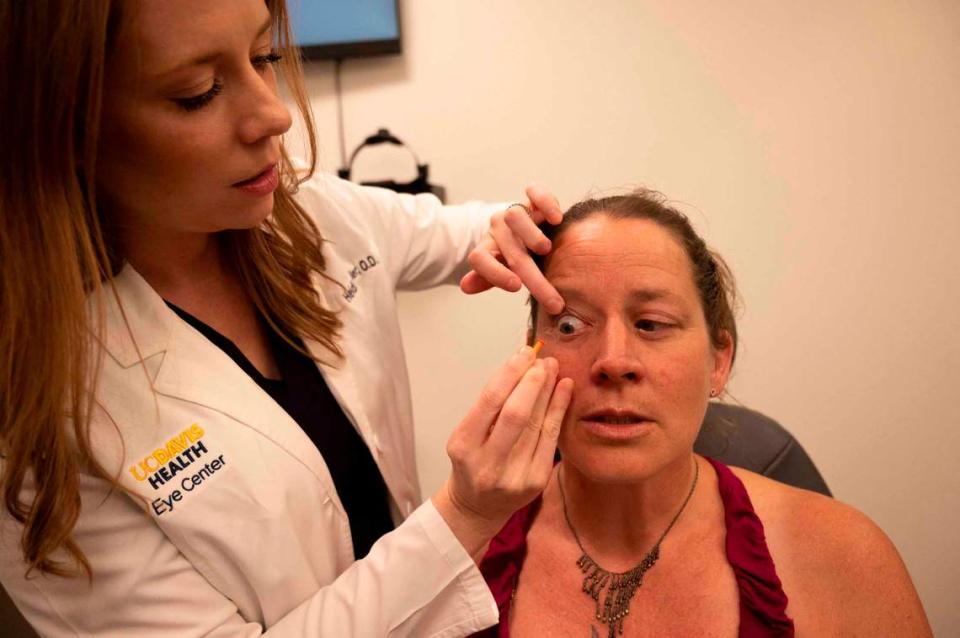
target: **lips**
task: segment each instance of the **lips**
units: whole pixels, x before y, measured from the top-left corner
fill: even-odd
[[[651,420],[646,416],[630,410],[608,409],[603,409],[590,412],[581,417],[583,421],[589,421],[611,425],[634,425]]]
[[[272,163],[265,166],[258,172],[243,180],[233,183],[232,186],[239,187],[250,185],[264,178],[276,165],[276,163]]]
[[[649,416],[630,409],[607,408],[589,411],[579,418],[578,422],[585,432],[599,440],[615,444],[625,444],[642,439],[654,431],[654,424]]]
[[[257,198],[261,198],[270,195],[279,186],[279,172],[276,164],[271,164],[259,173],[254,175],[249,178],[233,184],[232,186],[241,192]]]

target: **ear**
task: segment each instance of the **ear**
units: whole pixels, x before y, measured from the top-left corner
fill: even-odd
[[[711,387],[719,392],[720,394],[728,381],[732,365],[734,350],[734,345],[732,337],[727,331],[723,331],[724,345],[719,348],[713,347],[714,363],[711,372]]]

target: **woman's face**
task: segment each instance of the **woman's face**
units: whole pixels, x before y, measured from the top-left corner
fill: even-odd
[[[290,114],[277,96],[269,13],[263,0],[136,0],[122,3],[122,23],[105,69],[104,98],[97,172],[98,198],[114,222],[128,232],[208,233],[222,230],[254,227],[271,212],[276,181],[276,165],[280,157],[280,136],[291,126]]]
[[[576,381],[574,395],[558,443],[564,459],[587,477],[600,482],[635,482],[690,454],[712,389],[720,389],[727,379],[732,348],[717,350],[712,346],[689,259],[672,234],[649,220],[615,220],[601,214],[569,227],[555,243],[545,274],[567,302],[564,310],[557,316],[539,313],[535,332],[545,342],[543,353],[559,360],[560,374]]]

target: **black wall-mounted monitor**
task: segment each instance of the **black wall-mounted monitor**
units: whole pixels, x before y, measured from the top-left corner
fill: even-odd
[[[295,41],[302,48],[305,58],[312,60],[349,58],[400,53],[399,0],[292,0],[289,5]]]

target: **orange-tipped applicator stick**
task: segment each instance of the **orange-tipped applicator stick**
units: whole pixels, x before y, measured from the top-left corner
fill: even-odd
[[[544,342],[542,339],[538,339],[535,343],[532,348],[533,350],[534,356],[537,357],[544,344]]]

